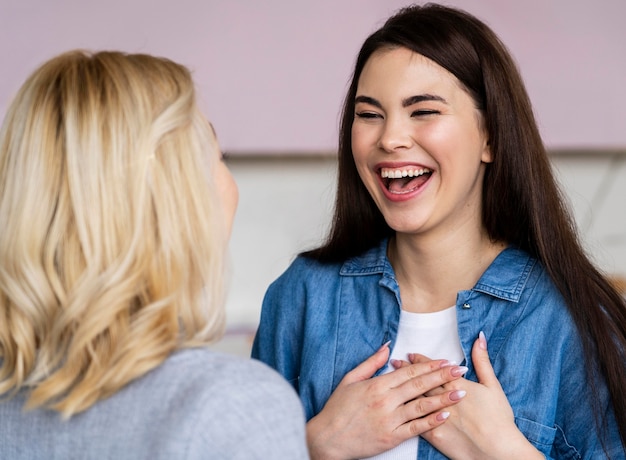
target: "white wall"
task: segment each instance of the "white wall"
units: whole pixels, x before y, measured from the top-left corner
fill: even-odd
[[[239,186],[240,202],[233,229],[231,244],[232,282],[229,300],[229,318],[231,324],[254,324],[258,318],[261,297],[270,282],[284,270],[297,253],[317,245],[326,233],[331,216],[335,193],[335,162],[334,158],[317,156],[304,158],[278,157],[262,159],[229,160],[229,165]]]
[[[626,201],[626,150],[620,154],[560,155],[552,155],[552,162],[566,196],[570,202],[574,217],[579,227],[581,238],[589,256],[609,275],[626,278]]]
[[[248,355],[252,338],[258,324],[263,295],[269,284],[283,272],[298,253],[319,244],[326,234],[331,217],[335,194],[336,160],[334,156],[276,156],[267,158],[251,157],[231,157],[228,164],[239,186],[239,205],[235,220],[230,244],[231,258],[231,283],[227,305],[227,334],[221,342],[215,348],[242,355]]]

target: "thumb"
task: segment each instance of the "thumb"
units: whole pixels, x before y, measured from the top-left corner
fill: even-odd
[[[365,380],[370,378],[382,367],[387,363],[390,354],[389,347],[389,342],[387,342],[375,353],[352,370],[346,374],[338,386],[343,386]]]
[[[478,338],[475,342],[472,349],[472,361],[478,378],[478,382],[488,387],[496,385],[499,386],[499,382],[492,367],[487,349],[487,342],[484,334],[481,330]]]

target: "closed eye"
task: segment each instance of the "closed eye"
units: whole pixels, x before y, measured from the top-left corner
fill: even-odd
[[[355,115],[356,117],[364,119],[370,119],[381,118],[383,117],[379,114],[374,112],[368,112],[365,111],[361,112],[356,112]]]
[[[422,110],[417,110],[412,112],[411,114],[412,118],[414,116],[425,116],[429,115],[440,114],[441,112],[437,110],[427,109],[420,109]]]

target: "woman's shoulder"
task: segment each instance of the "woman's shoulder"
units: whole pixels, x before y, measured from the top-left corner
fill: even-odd
[[[231,354],[215,351],[208,348],[194,348],[181,350],[171,355],[162,365],[160,371],[165,374],[185,375],[185,380],[192,384],[195,379],[200,382],[203,387],[212,392],[239,392],[246,388],[255,393],[281,391],[293,392],[291,388],[277,372],[260,361]]]
[[[357,256],[347,258],[342,260],[329,261],[319,260],[306,253],[298,255],[291,263],[278,280],[286,279],[290,281],[297,279],[306,280],[318,285],[321,278],[337,278],[343,274],[353,274],[376,271],[382,271],[390,265],[386,256],[387,240],[385,239]]]
[[[181,408],[185,407],[188,413],[194,412],[198,419],[209,420],[218,416],[226,426],[231,422],[241,424],[241,417],[253,407],[257,415],[275,413],[295,423],[303,420],[303,412],[297,394],[284,378],[274,370],[258,360],[215,351],[207,348],[181,350],[173,354],[157,369],[148,385],[158,395],[165,400],[169,400],[169,404]],[[250,423],[261,423],[256,415]]]
[[[266,295],[281,294],[279,293],[289,292],[293,295],[298,295],[308,291],[310,287],[317,290],[333,286],[338,280],[342,263],[328,263],[319,261],[303,255],[298,255],[289,265],[269,286]]]
[[[203,446],[211,446],[217,458],[234,458],[235,451],[239,458],[306,458],[305,421],[303,409],[296,393],[283,377],[268,366],[256,360],[204,349],[180,351],[171,356],[165,366],[178,373],[183,372],[190,381],[190,386],[182,393],[194,396],[194,405],[188,412],[186,423],[192,423],[191,429],[199,434],[189,449],[199,451],[198,459],[207,453]]]
[[[4,435],[10,427],[19,439],[30,436],[35,440],[26,451],[53,445],[53,458],[67,458],[61,452],[81,452],[83,458],[184,458],[188,459],[205,458],[306,458],[305,425],[303,409],[295,392],[283,378],[264,364],[250,359],[216,352],[206,348],[183,349],[172,354],[158,366],[83,412],[60,424],[56,412],[41,409],[27,412],[22,412],[23,398],[11,400],[2,406],[4,419],[11,416],[12,424],[5,426]]]
[[[318,260],[306,254],[298,254],[290,264],[285,272],[295,275],[298,274],[303,274],[310,275],[316,273],[337,273],[344,262],[327,262]]]
[[[158,450],[157,458],[205,458],[209,455],[215,458],[306,458],[305,423],[303,409],[295,392],[281,376],[264,364],[251,359],[215,351],[207,348],[182,349],[172,354],[160,365],[112,397],[103,401],[85,415],[91,418],[81,420],[83,425],[93,419],[91,424],[101,426],[104,419],[122,443],[135,446],[137,451]],[[125,426],[138,420],[142,421],[131,430]],[[125,418],[124,414],[133,414],[133,418]],[[151,442],[149,446],[143,445],[147,439]]]
[[[140,378],[134,381],[114,398],[125,404],[134,404],[141,399],[141,405],[164,407],[164,404],[192,411],[219,411],[244,404],[258,404],[258,400],[269,401],[284,398],[290,402],[284,408],[290,410],[297,406],[297,397],[290,385],[275,371],[265,364],[253,359],[215,351],[208,347],[184,349],[174,352],[157,367]]]

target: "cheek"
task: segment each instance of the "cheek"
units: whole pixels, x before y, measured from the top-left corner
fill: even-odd
[[[237,185],[231,177],[231,183],[226,188],[221,190],[223,210],[224,214],[224,220],[226,227],[226,233],[229,239],[231,236],[239,197]]]
[[[443,122],[428,125],[418,129],[412,134],[420,145],[429,147],[429,149],[435,147],[439,149],[447,147],[453,147],[464,144],[465,140],[462,138],[462,134],[459,130],[453,123],[449,123],[444,120]]]
[[[234,178],[227,167],[223,163],[219,163],[217,169],[216,184],[221,203],[227,219],[232,220],[238,204],[239,196],[238,188]]]
[[[430,127],[428,130],[421,131],[418,137],[421,147],[432,153],[436,161],[444,163],[451,162],[458,164],[464,163],[468,165],[476,165],[481,163],[485,144],[484,139],[474,127],[449,123]]]
[[[371,151],[374,141],[371,130],[359,125],[352,125],[351,138],[352,150],[355,162],[359,168],[359,163],[365,162],[368,154]]]
[[[238,206],[239,198],[239,192],[238,187],[235,181],[231,176],[232,181],[233,197],[233,214],[235,213]]]
[[[368,169],[367,164],[368,155],[367,154],[368,150],[362,141],[362,137],[354,136],[354,131],[353,130],[352,143],[352,153],[355,165],[358,173],[360,177],[363,182],[367,182],[366,178],[364,175]]]
[[[227,175],[224,179],[225,184],[223,192],[222,192],[225,197],[224,200],[227,204],[227,209],[231,216],[234,215],[238,205],[239,197],[239,192],[238,187],[233,177],[229,171]]]

